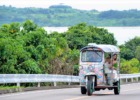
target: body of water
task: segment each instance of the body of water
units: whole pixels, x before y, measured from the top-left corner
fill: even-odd
[[[140,38],[140,27],[101,27],[107,29],[109,32],[114,34],[114,36],[118,42],[118,45],[124,44],[124,43],[133,38],[137,36],[139,36]],[[47,33],[50,33],[54,31],[60,32],[64,32],[68,30],[68,27],[44,27],[45,30],[49,32]]]

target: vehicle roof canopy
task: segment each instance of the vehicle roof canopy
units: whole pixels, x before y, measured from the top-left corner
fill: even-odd
[[[106,44],[101,44],[89,43],[88,46],[82,48],[80,51],[82,51],[82,50],[90,47],[99,48],[105,52],[109,53],[110,52],[111,53],[116,52],[114,53],[119,53],[120,51],[120,50],[117,46]]]

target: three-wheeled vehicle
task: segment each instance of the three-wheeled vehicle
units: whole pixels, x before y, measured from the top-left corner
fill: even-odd
[[[119,53],[120,51],[118,47],[113,45],[97,44],[93,43],[89,43],[88,46],[83,47],[80,51],[79,69],[80,83],[81,90],[81,94],[85,94],[87,93],[90,97],[94,91],[98,91],[102,89],[102,90],[106,89],[106,88],[110,90],[114,90],[114,94],[117,95],[120,93],[120,74],[119,76],[120,68],[120,55]],[[114,56],[115,54],[115,58],[114,60]]]

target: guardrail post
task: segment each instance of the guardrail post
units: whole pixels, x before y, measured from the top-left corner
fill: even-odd
[[[54,82],[54,86],[57,86],[57,84],[58,83]]]
[[[71,82],[69,82],[68,84],[70,87],[71,83]]]
[[[126,79],[126,83],[128,83],[127,77]]]
[[[17,83],[17,87],[20,87],[20,83]]]
[[[132,77],[131,79],[132,83],[134,81]]]
[[[40,87],[40,83],[39,81],[37,87]]]
[[[139,81],[139,77],[137,77],[136,79],[137,83]]]
[[[120,78],[120,84],[124,83],[123,82],[122,78],[121,80]]]

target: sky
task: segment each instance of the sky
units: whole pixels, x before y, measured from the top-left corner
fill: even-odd
[[[11,5],[15,7],[21,8],[26,7],[32,7],[43,8],[47,8],[52,5],[56,5],[60,4],[72,6],[72,8],[74,8],[84,10],[90,10],[95,9],[101,11],[112,10],[110,9],[115,10],[123,10],[136,9],[140,10],[140,0],[0,0],[0,5],[4,5],[8,6]]]

